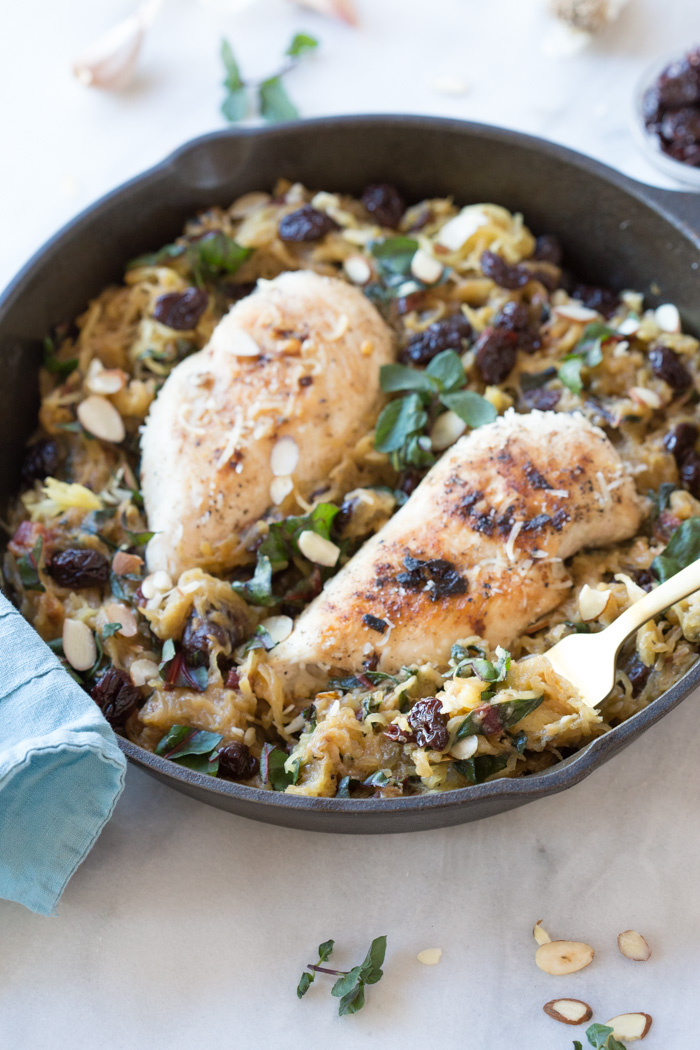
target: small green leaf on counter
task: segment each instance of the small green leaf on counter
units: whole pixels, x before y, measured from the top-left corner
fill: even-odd
[[[245,85],[241,77],[239,67],[229,43],[224,37],[221,43],[221,58],[225,67],[226,75],[224,85],[227,93],[221,107],[222,113],[229,122],[238,122],[246,117],[247,109],[247,99]]]
[[[259,102],[261,115],[269,123],[282,123],[298,119],[299,113],[296,107],[289,97],[279,75],[268,78],[259,85]]]
[[[700,517],[685,519],[673,533],[663,552],[654,559],[651,565],[651,570],[661,584],[669,579],[682,569],[696,561],[700,556]]]
[[[364,962],[338,979],[331,990],[333,996],[340,998],[339,1008],[338,1012],[340,1016],[357,1012],[364,1004],[364,990],[366,985],[377,983],[383,975],[382,965],[384,961],[386,950],[386,936],[381,936],[373,940]]]
[[[299,58],[314,51],[318,48],[319,44],[317,39],[303,32],[298,32],[292,39],[285,53],[287,55],[293,58]]]
[[[301,999],[315,979],[316,974],[315,970],[311,972],[305,971],[302,975],[297,988],[297,997]],[[315,965],[320,966],[330,958],[335,944],[334,940],[329,940],[319,945],[318,952],[318,963]]]
[[[585,1033],[590,1046],[597,1050],[626,1050],[625,1045],[613,1037],[614,1028],[598,1023],[594,1023],[587,1028]]]

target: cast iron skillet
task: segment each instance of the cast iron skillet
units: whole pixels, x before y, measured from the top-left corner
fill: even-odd
[[[50,240],[26,266],[0,300],[0,348],[4,378],[0,390],[0,512],[18,485],[24,443],[35,427],[38,400],[36,377],[42,337],[57,323],[74,318],[104,285],[121,277],[124,261],[173,240],[188,217],[211,204],[227,205],[245,191],[270,188],[280,175],[313,187],[358,193],[368,181],[386,180],[399,185],[410,200],[452,194],[460,204],[490,201],[522,213],[535,233],[554,232],[563,240],[567,263],[584,281],[645,291],[651,304],[670,300],[678,305],[686,328],[700,336],[700,196],[642,186],[588,158],[546,142],[509,131],[451,120],[395,116],[322,119],[265,129],[226,131],[195,140],[149,171],[100,200]],[[582,780],[681,702],[700,681],[700,661],[681,680],[645,709],[571,758],[541,774],[518,780],[505,779],[441,794],[385,800],[313,799],[254,789],[196,774],[122,740],[122,749],[135,764],[182,792],[231,812],[265,822],[308,830],[371,833],[430,829],[479,819],[560,791]]]

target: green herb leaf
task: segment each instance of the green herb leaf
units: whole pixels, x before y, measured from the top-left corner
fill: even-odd
[[[334,949],[335,941],[331,939],[323,943],[318,947],[319,964],[327,961],[330,957]]]
[[[250,604],[264,606],[276,605],[277,599],[272,592],[272,567],[269,557],[259,554],[258,559],[253,577],[248,581],[233,581],[232,585],[233,591]]]
[[[318,48],[319,44],[318,40],[308,34],[300,32],[295,35],[291,41],[285,53],[287,55],[293,58],[299,58],[314,51]]]
[[[436,381],[441,391],[447,394],[464,386],[466,379],[466,375],[460,357],[455,351],[448,349],[440,353],[430,361],[424,373]]]
[[[174,658],[176,651],[174,640],[172,638],[166,640],[163,645],[161,655],[161,661],[159,664],[159,670],[162,670],[166,664],[170,662]],[[178,727],[182,729],[187,727]]]
[[[453,766],[456,771],[467,780],[470,785],[475,785],[481,783],[491,776],[505,768],[508,762],[508,755],[495,756],[489,755],[480,755],[466,760],[454,761]]]
[[[625,1045],[613,1037],[614,1030],[611,1026],[607,1026],[599,1023],[593,1023],[586,1031],[586,1036],[591,1047],[595,1048],[595,1050],[626,1050]]]
[[[15,560],[21,583],[26,590],[32,590],[40,592],[44,592],[46,587],[40,582],[39,572],[39,568],[43,546],[43,539],[39,536],[31,552],[21,556]]]
[[[662,483],[659,487],[658,491],[649,490],[647,494],[653,504],[651,517],[652,521],[656,521],[660,514],[669,507],[671,494],[676,491],[678,486],[674,483]]]
[[[583,384],[581,376],[581,372],[584,362],[582,358],[577,356],[567,356],[557,370],[560,381],[571,390],[574,394],[579,395],[583,388]]]
[[[372,984],[377,983],[383,975],[382,966],[384,962],[386,951],[387,937],[384,935],[374,939],[371,944],[370,948],[360,968],[363,977],[367,984]]]
[[[299,112],[289,97],[284,87],[280,75],[266,79],[261,83],[258,90],[261,116],[269,123],[281,123],[298,119]]]
[[[434,380],[424,371],[398,364],[381,365],[380,372],[380,385],[382,390],[388,393],[392,392],[412,390],[424,392],[431,394],[439,390],[438,383]]]
[[[522,372],[519,377],[521,390],[526,391],[542,387],[551,380],[557,377],[558,373],[556,367],[550,367],[542,371],[534,373]]]
[[[61,379],[66,377],[78,366],[78,358],[73,358],[66,360],[59,360],[54,340],[50,337],[46,336],[43,343],[44,351],[43,365],[50,373],[58,375]]]
[[[425,427],[428,418],[418,394],[414,393],[391,402],[384,408],[377,422],[375,434],[375,449],[381,452],[392,452],[400,450],[410,438],[418,433]]]
[[[369,246],[371,252],[376,261],[379,275],[384,285],[396,291],[400,288],[403,295],[404,290],[402,286],[410,275],[411,262],[419,246],[418,240],[400,235],[371,242]],[[416,291],[420,286],[416,284]]]
[[[223,738],[220,734],[196,729],[188,726],[174,725],[156,746],[155,753],[171,760],[176,761],[188,756],[197,756],[208,755],[218,747]]]
[[[155,267],[166,265],[173,259],[178,258],[184,255],[186,250],[186,244],[167,244],[156,252],[144,254],[135,258],[127,263],[126,269],[129,270],[142,267]]]
[[[244,82],[241,77],[239,68],[231,47],[227,39],[222,39],[221,48],[221,56],[226,72],[224,83],[227,93],[221,107],[221,111],[226,119],[231,122],[238,122],[246,117],[247,109],[247,99]]]
[[[252,650],[257,649],[263,649],[268,652],[273,648],[275,644],[266,629],[261,624],[257,626],[253,635],[245,644],[243,648],[243,654],[247,653]]]
[[[497,410],[487,399],[472,391],[465,390],[454,393],[443,394],[440,399],[445,406],[453,411],[470,427],[474,429],[494,421],[497,416]]]
[[[103,641],[111,637],[115,634],[121,629],[122,625],[119,623],[114,622],[106,623],[102,630],[102,639]]]
[[[583,1050],[581,1042],[577,1040],[573,1040],[573,1046],[574,1050]]]
[[[525,698],[500,702],[495,704],[483,704],[472,711],[460,725],[455,736],[455,742],[473,734],[482,735],[495,735],[512,726],[534,711],[543,702],[543,696],[531,698]]]
[[[297,987],[297,996],[300,1000],[305,995],[315,978],[315,974],[306,970],[302,974]]]
[[[299,767],[294,771],[290,772],[285,769],[285,764],[289,757],[287,753],[266,742],[263,746],[260,761],[260,773],[263,783],[269,783],[274,791],[283,791],[298,780]]]
[[[344,977],[338,979],[331,990],[331,995],[341,997],[338,1012],[339,1016],[355,1013],[364,1006],[364,983],[360,976],[359,967],[355,967]]]
[[[654,559],[651,565],[651,570],[661,584],[669,579],[682,569],[696,561],[700,556],[700,517],[685,519],[673,533],[663,552]]]
[[[220,231],[210,231],[189,244],[187,248],[187,257],[194,276],[198,283],[208,280],[212,280],[223,273],[233,275],[252,254],[253,249],[241,246],[232,238]]]

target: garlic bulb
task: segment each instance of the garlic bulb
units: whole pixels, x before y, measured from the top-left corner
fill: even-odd
[[[596,33],[615,20],[628,0],[550,0],[550,8],[556,17],[575,29],[590,33]]]
[[[148,0],[137,11],[115,25],[95,42],[73,65],[73,73],[83,85],[116,91],[122,90],[132,82],[145,32],[156,16],[162,4],[162,0]]]
[[[358,25],[359,19],[355,0],[291,0],[299,6],[307,8],[328,16],[338,18],[350,25],[354,26]]]

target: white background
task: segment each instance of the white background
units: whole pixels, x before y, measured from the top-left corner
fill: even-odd
[[[700,783],[695,696],[628,750],[575,789],[504,816],[446,831],[388,837],[330,837],[282,830],[239,819],[190,801],[132,769],[116,815],[63,897],[56,920],[33,916],[17,905],[0,902],[0,1050],[141,1050],[284,1048],[408,1048],[566,1050],[583,1033],[548,1019],[540,1008],[550,997],[573,996],[590,1002],[599,1022],[628,1009],[654,1015],[648,1050],[694,1050],[700,1042],[695,997],[700,959],[697,889]],[[228,34],[247,74],[269,74],[294,30],[307,29],[322,39],[321,53],[289,76],[288,87],[304,115],[394,111],[462,116],[540,134],[590,153],[643,180],[668,185],[635,150],[627,122],[636,77],[658,54],[700,41],[697,0],[635,0],[594,48],[574,57],[547,57],[541,48],[550,24],[536,0],[361,0],[362,28],[356,31],[292,8],[283,0],[263,0],[240,15],[224,15],[188,0],[171,0],[147,39],[138,84],[118,97],[83,89],[69,76],[70,61],[107,25],[130,10],[128,0],[6,0],[0,37],[0,229],[0,286],[65,221],[99,195],[152,164],[188,138],[221,127],[219,37]],[[320,941],[334,937],[338,965],[359,963],[373,936],[389,934],[385,975],[358,1016],[339,1018],[328,988],[320,979],[301,1003],[293,993],[300,973]],[[553,936],[587,939],[596,949],[594,964],[582,973],[558,981],[535,968],[531,926],[542,917]],[[635,964],[618,955],[615,935],[630,926],[644,932],[654,951],[648,964]],[[433,85],[444,75],[461,78],[470,89],[460,97],[441,95]],[[444,949],[439,966],[424,968],[414,957],[427,946]]]

